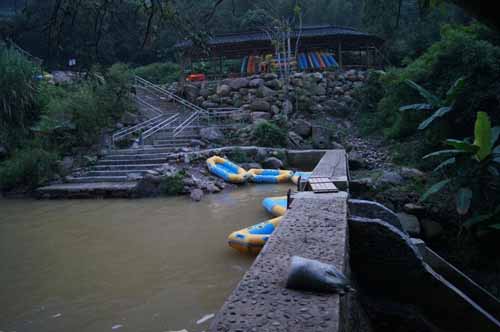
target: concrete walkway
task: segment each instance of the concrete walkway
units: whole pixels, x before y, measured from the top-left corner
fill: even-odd
[[[212,331],[342,331],[347,323],[349,311],[345,308],[348,295],[342,298],[337,294],[323,294],[285,289],[286,280],[292,255],[296,255],[335,265],[341,271],[349,275],[348,257],[347,192],[340,191],[336,193],[324,193],[302,192],[295,194],[292,204],[278,227],[271,236],[252,266],[222,307],[211,326]],[[327,151],[313,174],[335,178],[343,177],[347,182],[345,151]],[[336,160],[329,169],[326,162]]]

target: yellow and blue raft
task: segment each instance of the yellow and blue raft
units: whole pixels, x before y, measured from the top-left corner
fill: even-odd
[[[287,207],[287,196],[280,196],[276,197],[268,197],[263,200],[262,204],[265,210],[275,216],[282,216],[286,213]]]
[[[250,174],[250,181],[257,183],[281,183],[288,182],[294,173],[291,171],[272,169],[251,169],[247,172]]]
[[[291,179],[294,184],[298,184],[299,178],[301,178],[301,180],[307,181],[310,176],[311,176],[312,172],[304,172],[298,171],[294,173]]]
[[[243,183],[247,181],[248,175],[246,171],[242,168],[235,164],[225,159],[218,156],[214,156],[206,160],[207,166],[210,172],[228,182],[233,183]]]
[[[247,228],[242,229],[231,233],[228,237],[228,242],[229,246],[241,252],[245,253],[258,254],[280,222],[283,217],[278,217],[260,223]]]

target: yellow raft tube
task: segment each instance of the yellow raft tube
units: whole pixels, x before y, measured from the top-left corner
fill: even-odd
[[[284,183],[289,181],[293,174],[292,171],[273,169],[251,169],[247,172],[250,174],[250,181],[257,183]]]
[[[246,182],[249,176],[246,170],[235,164],[221,157],[217,156],[213,156],[206,160],[207,166],[210,172],[218,176],[228,182],[233,183],[242,183]]]
[[[274,216],[282,216],[286,213],[287,207],[287,196],[279,196],[275,197],[269,197],[265,198],[262,202],[262,205],[266,211],[267,211]]]
[[[231,233],[228,237],[228,242],[229,246],[243,253],[258,254],[280,222],[283,217],[277,217],[243,229]]]

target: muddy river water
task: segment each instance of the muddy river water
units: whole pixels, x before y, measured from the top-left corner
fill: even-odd
[[[195,203],[184,197],[134,200],[68,200],[62,201],[0,200],[0,331],[36,332],[140,331],[155,332],[187,330],[191,332],[207,330],[210,320],[197,324],[205,316],[215,313],[253,261],[253,257],[240,254],[227,246],[226,237],[230,232],[270,218],[261,207],[261,200],[267,196],[284,195],[288,187],[284,185],[249,186],[229,192],[205,196],[202,202]]]

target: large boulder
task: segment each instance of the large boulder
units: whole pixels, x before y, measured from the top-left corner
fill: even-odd
[[[367,167],[367,163],[366,160],[360,152],[356,151],[350,151],[349,154],[348,158],[350,170],[356,170],[363,169]]]
[[[267,81],[263,84],[266,84],[264,85],[274,90],[278,90],[281,89],[282,85],[282,82],[277,79],[272,79],[274,80]]]
[[[202,103],[202,107],[207,109],[210,108],[215,108],[219,107],[219,104],[216,103],[212,101],[205,101]]]
[[[397,172],[395,171],[384,170],[381,175],[377,180],[377,186],[390,185],[399,185],[403,183],[404,181],[403,177]]]
[[[279,159],[275,157],[269,157],[264,160],[262,164],[264,168],[269,169],[279,169],[283,167],[283,162]]]
[[[138,123],[138,115],[134,113],[126,111],[126,112],[123,113],[122,117],[121,122],[126,125],[134,125]]]
[[[250,105],[250,109],[253,111],[258,111],[269,112],[271,108],[271,105],[266,101],[262,99],[255,99]]]
[[[401,176],[406,179],[424,179],[425,177],[425,173],[415,168],[403,167],[402,167],[400,171]]]
[[[260,78],[256,78],[251,80],[250,80],[248,85],[249,85],[250,88],[258,88],[264,84],[264,80]]]
[[[198,202],[202,199],[204,194],[202,190],[200,189],[193,189],[190,193],[190,198],[194,201]]]
[[[200,87],[194,84],[186,84],[184,87],[184,93],[186,97],[190,100],[195,100],[200,94]]]
[[[223,84],[217,88],[217,95],[224,97],[229,95],[231,92],[231,87],[229,85]]]
[[[327,149],[331,148],[332,144],[331,139],[331,133],[329,129],[321,126],[313,126],[312,129],[312,141],[314,148],[321,149]]]
[[[278,75],[274,73],[266,73],[263,77],[263,79],[267,81],[277,79],[278,77]]]
[[[261,98],[272,97],[276,95],[277,93],[277,92],[269,88],[264,85],[261,85],[257,90],[257,97]]]
[[[241,77],[242,78],[228,79],[223,81],[224,85],[225,84],[232,88],[230,89],[237,90],[238,90],[242,88],[246,88],[249,84],[249,80],[247,78]]]
[[[310,136],[312,131],[312,127],[311,123],[305,120],[301,119],[298,119],[294,124],[292,128],[292,130],[298,134],[299,135],[305,138]]]
[[[267,112],[252,112],[251,114],[251,118],[253,123],[257,122],[261,120],[270,120],[271,118],[271,114]]]
[[[224,135],[220,129],[212,127],[207,127],[209,128],[202,128],[200,131],[200,137],[204,140],[211,142],[220,142],[224,139]]]

